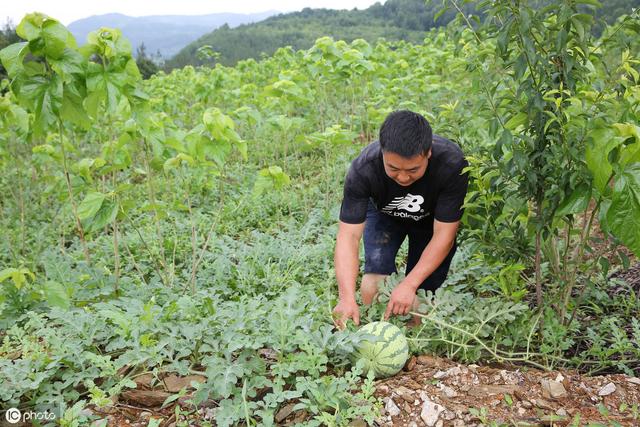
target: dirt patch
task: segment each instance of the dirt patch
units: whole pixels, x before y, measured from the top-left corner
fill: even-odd
[[[385,416],[378,420],[378,425],[393,426],[478,426],[495,422],[500,424],[530,426],[565,426],[579,419],[577,426],[597,422],[612,425],[635,426],[640,425],[640,416],[637,405],[640,401],[640,379],[617,374],[598,377],[587,377],[571,371],[545,371],[458,364],[449,360],[428,356],[420,356],[407,363],[408,371],[378,382],[376,394],[385,401]]]

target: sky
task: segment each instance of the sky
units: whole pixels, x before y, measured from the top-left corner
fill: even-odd
[[[111,13],[120,13],[131,16],[164,15],[199,15],[224,12],[243,13],[254,13],[275,10],[282,12],[298,11],[306,7],[315,8],[344,9],[364,9],[379,1],[384,4],[384,0],[238,0],[231,1],[213,0],[66,0],[23,0],[19,1],[11,0],[3,0],[0,9],[0,22],[4,24],[8,17],[16,26],[25,14],[36,11],[44,13],[67,25],[76,20],[90,16]]]

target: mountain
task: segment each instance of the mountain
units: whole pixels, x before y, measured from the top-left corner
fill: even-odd
[[[277,13],[277,10],[251,14],[220,13],[197,16],[163,15],[136,17],[132,17],[116,13],[93,16],[75,21],[68,25],[68,29],[72,32],[79,44],[86,42],[86,38],[89,33],[101,27],[119,28],[130,41],[134,52],[139,45],[144,42],[147,53],[155,55],[159,50],[162,57],[167,58],[173,56],[182,48],[199,37],[225,24],[232,27],[262,20]]]
[[[448,23],[456,14],[450,10],[434,22],[435,17],[441,6],[441,2],[437,1],[426,4],[425,0],[387,0],[383,5],[379,2],[365,9],[339,10],[305,8],[301,11],[276,15],[257,23],[246,24],[233,28],[223,26],[201,37],[181,50],[177,55],[166,62],[167,69],[182,67],[188,64],[196,65],[203,64],[196,56],[197,49],[204,45],[210,45],[214,51],[220,53],[219,62],[225,65],[234,65],[237,61],[248,58],[259,58],[261,54],[270,55],[280,47],[289,45],[296,49],[308,49],[318,37],[329,36],[349,42],[360,37],[372,43],[381,37],[390,41],[403,40],[420,43],[424,40],[426,30]],[[474,10],[472,5],[463,5],[465,12],[472,13]]]
[[[280,47],[290,46],[296,49],[306,49],[312,46],[316,39],[323,36],[329,36],[349,42],[357,38],[363,38],[371,43],[382,37],[390,41],[403,40],[421,44],[425,36],[425,31],[449,23],[455,16],[455,11],[450,7],[447,12],[435,19],[444,2],[439,1],[411,0],[387,0],[383,5],[379,2],[366,9],[341,10],[313,9],[306,8],[301,11],[276,15],[259,22],[241,25],[235,28],[222,26],[186,46],[175,56],[166,62],[166,69],[177,68],[187,65],[202,65],[203,61],[197,57],[198,48],[207,44],[220,54],[216,61],[224,65],[234,65],[240,60],[250,58],[258,59],[262,54],[271,55]],[[602,6],[595,11],[597,23],[593,31],[598,35],[603,27],[603,22],[612,23],[619,15],[632,13],[632,8],[640,6],[640,0],[609,0],[600,2]],[[478,15],[473,4],[460,1],[459,5],[467,16]],[[530,0],[542,7],[552,0]],[[594,13],[582,4],[581,8],[587,13]]]

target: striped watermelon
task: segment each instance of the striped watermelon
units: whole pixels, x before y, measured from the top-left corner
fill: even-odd
[[[376,378],[387,377],[396,374],[402,369],[408,358],[409,352],[407,340],[401,330],[393,324],[381,321],[382,322],[372,322],[362,327],[359,331],[360,334],[366,334],[376,336],[375,340],[368,339],[360,342],[357,350],[354,355],[354,362],[364,359],[365,367],[364,374],[366,375],[372,369]]]

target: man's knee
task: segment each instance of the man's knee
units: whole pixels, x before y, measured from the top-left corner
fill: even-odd
[[[366,273],[368,274],[364,274],[361,284],[361,294],[363,303],[368,305],[372,303],[374,299],[378,292],[379,285],[387,276],[387,275],[371,273]]]

